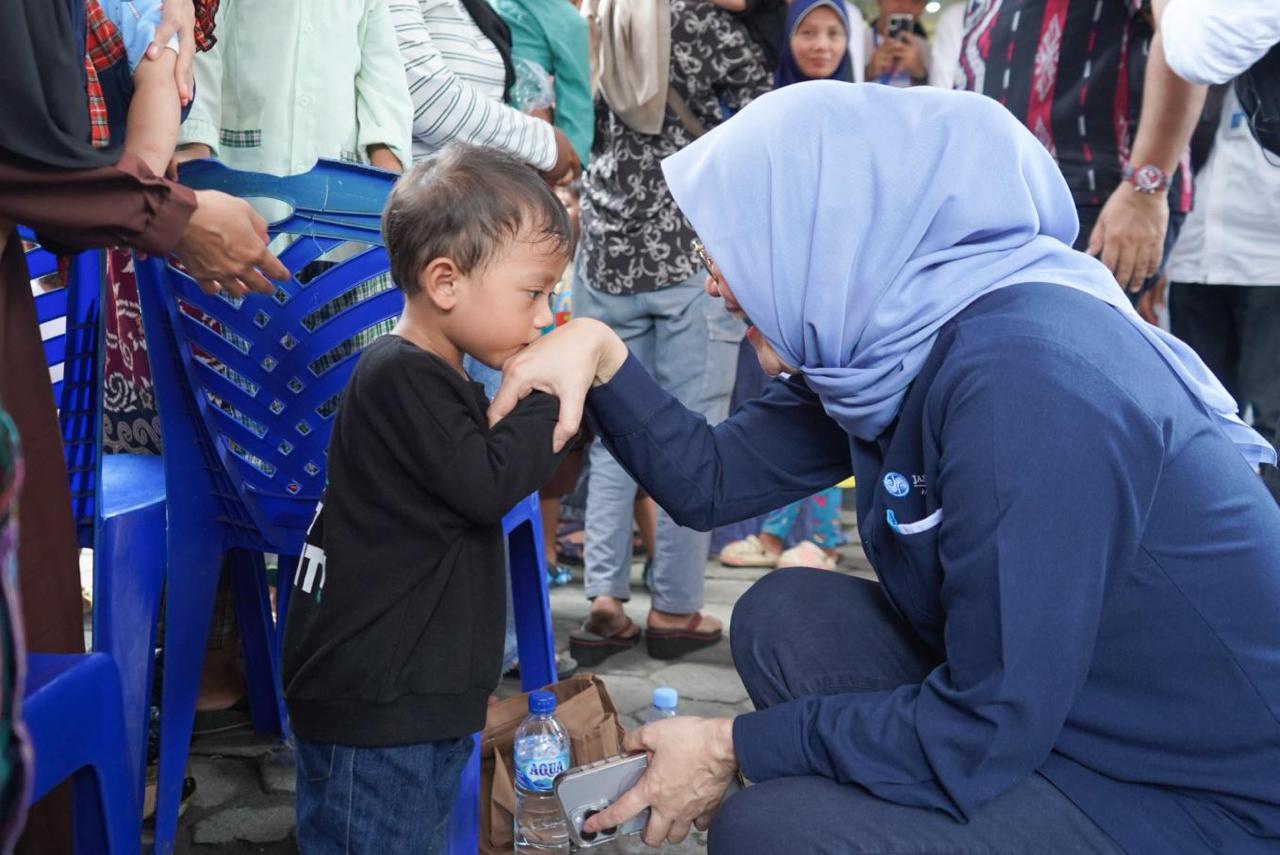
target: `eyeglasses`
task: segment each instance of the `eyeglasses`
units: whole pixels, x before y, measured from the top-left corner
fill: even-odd
[[[695,239],[693,242],[693,249],[697,256],[709,275],[714,279],[719,280],[720,276],[714,262],[701,242]]]
[[[695,239],[692,245],[695,253],[711,278],[722,285],[724,282],[715,263],[700,241]],[[753,323],[743,310],[739,307],[736,311],[746,326],[751,327]]]

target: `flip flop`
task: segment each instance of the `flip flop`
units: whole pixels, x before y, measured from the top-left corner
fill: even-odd
[[[593,667],[614,654],[630,649],[638,644],[642,634],[639,627],[627,616],[624,624],[615,631],[609,633],[607,628],[592,624],[590,618],[581,628],[570,632],[570,654],[581,667]]]
[[[645,633],[648,653],[651,658],[662,660],[675,659],[697,650],[712,646],[720,641],[723,634],[721,629],[697,631],[703,619],[701,613],[692,616],[685,627],[676,629],[660,629],[648,628]]]

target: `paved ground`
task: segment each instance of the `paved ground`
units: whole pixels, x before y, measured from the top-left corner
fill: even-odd
[[[199,787],[182,822],[178,852],[182,855],[267,853],[277,855],[297,853],[294,837],[294,774],[292,757],[286,747],[243,730],[197,739],[192,748],[192,770]],[[679,690],[681,713],[712,716],[731,715],[751,709],[746,692],[732,667],[727,641],[675,663],[650,660],[639,647],[610,659],[594,670],[603,677],[627,727],[634,726],[649,704],[653,687],[666,684]],[[707,566],[706,611],[722,619],[727,626],[736,600],[764,571],[729,570],[712,561]],[[567,648],[569,631],[582,623],[589,606],[582,593],[580,569],[574,584],[552,591],[551,604],[557,640],[562,650]],[[852,543],[843,549],[841,572],[870,575],[859,545]],[[633,597],[628,613],[641,621],[649,605],[636,565],[633,575]],[[601,855],[648,852],[635,838],[624,843],[593,850]],[[697,853],[705,851],[705,840],[696,834],[679,847],[669,846],[660,851],[670,853]],[[504,695],[520,691],[514,681],[506,681],[499,693]]]

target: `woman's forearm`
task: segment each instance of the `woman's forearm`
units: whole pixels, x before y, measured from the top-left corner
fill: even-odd
[[[597,436],[625,468],[680,525],[700,530],[758,515],[831,486],[848,477],[851,467],[848,436],[824,414],[816,395],[801,384],[776,381],[761,396],[715,427],[661,388],[635,359],[613,372],[610,382],[593,389],[587,401]]]
[[[129,107],[125,144],[125,151],[137,155],[158,176],[164,175],[173,156],[177,141],[181,110],[177,85],[174,78],[176,54],[165,48],[157,59],[141,61],[134,73],[135,91]]]

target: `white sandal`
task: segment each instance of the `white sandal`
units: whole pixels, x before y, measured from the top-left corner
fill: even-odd
[[[805,567],[831,571],[836,569],[838,564],[838,558],[829,554],[823,549],[811,541],[805,540],[782,553],[775,564],[778,569],[789,567]]]
[[[761,567],[772,568],[776,566],[779,559],[778,555],[767,550],[756,535],[751,535],[746,538],[729,544],[723,548],[719,555],[720,563],[725,566],[742,568]]]

